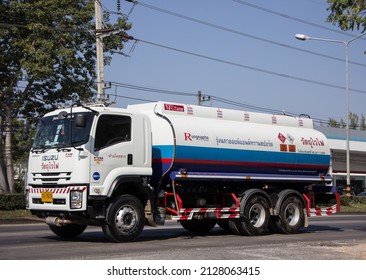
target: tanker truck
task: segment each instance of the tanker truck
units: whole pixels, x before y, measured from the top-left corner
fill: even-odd
[[[156,226],[163,225],[168,217],[179,222],[184,229],[200,234],[208,232],[217,225],[235,234],[254,236],[275,232],[287,234],[296,233],[303,227],[308,226],[308,217],[334,214],[339,208],[339,196],[331,185],[332,179],[328,172],[330,165],[330,149],[326,136],[313,128],[313,121],[307,116],[295,117],[190,105],[167,102],[156,102],[128,106],[124,109],[109,107],[99,104],[74,106],[49,112],[40,120],[29,157],[26,191],[26,206],[32,214],[44,219],[54,234],[62,238],[78,237],[89,225],[100,226],[107,237],[114,242],[124,242],[137,240],[145,225]]]

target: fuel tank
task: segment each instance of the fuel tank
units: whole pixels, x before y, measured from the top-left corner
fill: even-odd
[[[184,169],[188,172],[238,174],[261,174],[267,176],[317,177],[326,176],[330,163],[330,149],[326,136],[313,128],[313,121],[307,117],[295,117],[234,110],[164,102],[157,102],[140,105],[131,105],[128,109],[142,111],[151,119],[153,151],[153,173],[159,176],[168,172],[177,172]]]

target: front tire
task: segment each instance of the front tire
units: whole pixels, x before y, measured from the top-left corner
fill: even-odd
[[[67,224],[65,225],[59,226],[53,225],[49,225],[50,228],[53,233],[62,238],[68,239],[69,238],[74,238],[78,236],[84,232],[87,227],[87,225],[73,224]]]
[[[107,219],[106,223],[102,227],[105,234],[111,241],[118,242],[126,242],[133,241],[137,239],[141,233],[143,229],[145,221],[144,216],[144,209],[142,203],[136,197],[129,195],[122,195],[116,199],[110,206],[107,212]]]

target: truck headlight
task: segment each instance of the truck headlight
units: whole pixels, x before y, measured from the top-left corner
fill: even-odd
[[[70,193],[70,208],[73,209],[80,209],[82,206],[82,200],[83,198],[82,191],[76,190],[72,190]]]

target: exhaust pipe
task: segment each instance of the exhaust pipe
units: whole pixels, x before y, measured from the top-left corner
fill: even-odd
[[[74,224],[74,222],[70,220],[63,217],[54,217],[50,216],[45,219],[45,223],[48,225],[61,227],[62,226],[69,224]]]

